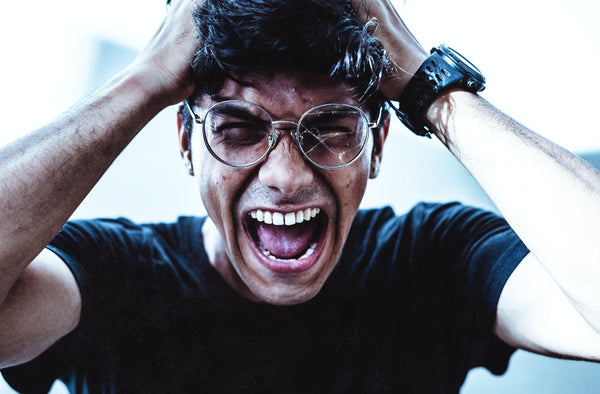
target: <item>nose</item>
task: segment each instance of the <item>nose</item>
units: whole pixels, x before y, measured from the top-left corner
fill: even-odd
[[[292,194],[299,191],[304,187],[310,185],[314,179],[313,167],[305,160],[289,131],[285,130],[281,130],[275,145],[269,153],[265,161],[261,163],[258,175],[261,183],[284,194]]]

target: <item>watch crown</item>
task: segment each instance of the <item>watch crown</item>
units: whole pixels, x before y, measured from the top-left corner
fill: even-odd
[[[478,86],[477,82],[476,82],[472,80],[470,80],[469,82],[468,80],[467,87],[470,89],[476,90],[478,87]]]

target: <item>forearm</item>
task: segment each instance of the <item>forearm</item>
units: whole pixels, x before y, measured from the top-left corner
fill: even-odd
[[[8,146],[0,152],[0,305],[23,270],[59,231],[61,227],[113,161],[145,124],[159,111],[190,96],[193,92],[191,62],[199,44],[192,20],[191,9],[202,1],[196,0],[178,0],[169,8],[160,26],[133,63],[92,95],[83,100],[53,123]]]
[[[143,88],[143,80],[129,68],[115,77],[99,90],[76,105],[51,124],[7,146],[0,151],[0,304],[26,265],[45,247],[117,156],[142,127],[161,107]]]
[[[480,97],[464,92],[453,92],[438,99],[430,108],[427,115],[429,120],[434,126],[436,134],[471,173],[489,195],[513,228],[547,270],[581,314],[595,330],[600,331],[600,247],[598,243],[598,224],[600,220],[600,172],[569,152],[527,129],[499,111]]]

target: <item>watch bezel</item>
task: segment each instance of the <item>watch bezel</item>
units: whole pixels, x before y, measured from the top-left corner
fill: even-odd
[[[400,120],[411,130],[418,135],[430,137],[431,132],[430,127],[426,124],[425,115],[427,109],[436,98],[445,91],[453,88],[462,89],[474,93],[478,93],[485,89],[485,78],[477,67],[457,51],[445,45],[440,45],[431,49],[431,54],[423,63],[406,86],[399,100],[399,107],[396,112]]]
[[[476,66],[459,52],[451,47],[442,44],[432,49],[431,53],[436,52],[441,56],[442,56],[465,73],[463,74],[468,77],[468,81],[463,81],[464,87],[473,92],[482,92],[485,88],[485,78],[479,68]]]

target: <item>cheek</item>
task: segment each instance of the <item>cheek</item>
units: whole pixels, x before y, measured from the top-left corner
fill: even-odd
[[[226,203],[228,193],[227,186],[230,182],[231,175],[228,168],[217,162],[207,150],[201,137],[201,133],[195,133],[192,137],[192,159],[195,176],[195,180],[202,200],[207,212],[214,220],[218,220],[219,213],[223,208]]]
[[[358,210],[366,189],[367,180],[367,176],[363,176],[361,173],[361,176],[354,178],[347,182],[344,188],[344,191],[347,197],[344,204],[344,208],[347,209]]]
[[[338,205],[338,219],[340,234],[345,234],[348,230],[358,210],[366,189],[368,177],[368,169],[362,159],[343,169],[332,171],[328,179],[334,190]]]
[[[349,232],[365,192],[366,188],[368,173],[365,172],[361,164],[353,171],[347,171],[335,177],[338,181],[335,187],[335,191],[338,201],[338,212],[336,237],[338,242],[338,247],[341,249],[345,243]]]
[[[235,208],[240,190],[247,176],[245,172],[238,169],[226,166],[218,162],[211,157],[201,162],[201,169],[196,172],[196,181],[200,196],[207,213],[226,239],[233,234],[236,225]]]
[[[364,195],[369,175],[370,158],[370,154],[363,154],[362,158],[348,167],[348,170],[346,174],[340,174],[339,179],[343,180],[340,192],[341,208],[357,210]]]
[[[360,179],[349,179],[341,188],[340,195],[341,204],[340,208],[344,210],[352,209],[356,206],[356,202],[354,196],[361,195]]]
[[[228,198],[231,194],[227,187],[231,185],[230,176],[226,173],[218,171],[217,167],[204,162],[201,173],[197,175],[197,181],[201,197],[206,209],[209,214],[214,217],[218,212],[222,212],[229,203]]]

